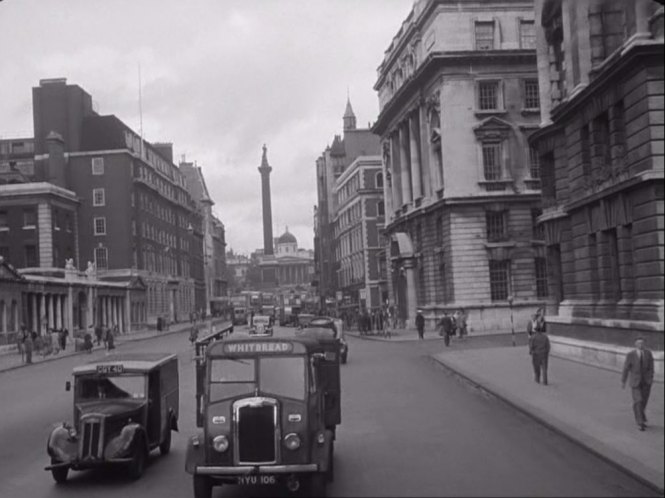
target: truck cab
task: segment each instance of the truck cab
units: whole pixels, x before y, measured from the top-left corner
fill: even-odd
[[[126,465],[131,478],[139,478],[143,473],[150,451],[157,448],[165,455],[171,450],[171,430],[178,430],[179,392],[178,363],[176,355],[155,353],[137,354],[126,353],[109,356],[74,368],[74,398],[73,423],[58,425],[50,434],[47,443],[47,451],[52,463],[45,469],[51,471],[54,479],[58,484],[66,481],[69,470],[80,470],[109,465]],[[66,389],[71,391],[71,383],[67,381]]]
[[[292,493],[302,488],[311,496],[324,496],[326,485],[334,476],[333,461],[335,430],[340,421],[340,406],[339,357],[336,345],[325,332],[319,338],[312,335],[262,338],[226,338],[208,345],[203,356],[197,359],[197,393],[201,399],[197,422],[200,429],[188,442],[185,471],[192,474],[195,498],[210,498],[213,487],[225,484],[248,485],[285,485]]]

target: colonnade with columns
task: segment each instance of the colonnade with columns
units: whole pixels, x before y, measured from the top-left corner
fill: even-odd
[[[280,265],[277,270],[277,278],[280,285],[303,284],[308,284],[309,280],[308,265]]]
[[[25,314],[24,317],[24,323],[29,330],[42,334],[47,332],[52,329],[61,329],[65,328],[69,330],[73,329],[72,316],[72,312],[69,293],[67,288],[52,292],[24,292],[23,297]]]
[[[121,333],[124,333],[127,329],[128,325],[125,310],[125,304],[126,296],[101,295],[101,296],[97,295],[97,316],[96,325],[98,325],[111,328],[117,325]]]
[[[385,206],[395,212],[413,203],[419,205],[422,199],[432,196],[435,192],[443,188],[443,178],[440,136],[440,113],[439,92],[434,92],[427,100],[423,100],[414,107],[383,136],[384,162],[389,183],[386,193],[390,198]]]

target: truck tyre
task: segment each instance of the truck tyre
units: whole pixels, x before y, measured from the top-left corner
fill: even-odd
[[[60,467],[51,469],[51,471],[54,481],[59,484],[62,484],[66,482],[68,475],[69,467]],[[58,459],[52,458],[50,463],[54,464],[61,463]]]
[[[160,443],[159,448],[161,455],[167,455],[170,451],[172,441],[172,437],[171,420],[169,422],[164,440]]]
[[[194,498],[212,498],[212,481],[209,477],[205,476],[198,475],[194,475],[193,478]]]
[[[326,498],[326,488],[327,484],[326,479],[326,474],[324,473],[318,472],[311,475],[309,479],[308,496],[315,498]]]
[[[128,472],[131,479],[136,480],[140,478],[143,474],[145,469],[147,458],[146,450],[143,444],[143,441],[140,440],[135,446],[134,452],[132,458],[132,460],[129,465]]]
[[[334,481],[334,442],[332,441],[331,440],[329,454],[328,468],[326,474],[326,479],[329,483]]]

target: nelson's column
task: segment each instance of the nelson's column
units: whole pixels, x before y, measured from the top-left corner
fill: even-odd
[[[258,169],[261,176],[262,184],[262,199],[263,221],[264,251],[264,255],[261,265],[261,279],[263,287],[274,287],[277,285],[276,278],[276,273],[274,264],[273,236],[272,227],[271,197],[270,182],[270,174],[272,169],[268,162],[267,155],[267,148],[264,143],[261,165]]]

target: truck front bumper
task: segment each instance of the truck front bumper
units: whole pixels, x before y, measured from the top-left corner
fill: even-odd
[[[314,463],[312,464],[278,465],[240,466],[195,466],[195,474],[199,475],[224,476],[232,476],[262,474],[283,474],[310,473],[319,472],[319,465]]]

